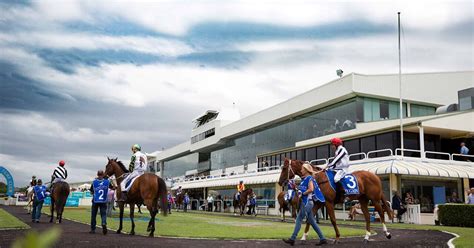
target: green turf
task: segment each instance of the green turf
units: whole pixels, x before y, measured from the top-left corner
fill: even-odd
[[[387,227],[389,228],[405,229],[420,230],[434,230],[445,231],[458,234],[460,237],[455,239],[453,243],[457,247],[473,247],[474,241],[474,228],[456,227],[446,226],[424,225],[420,225],[400,223],[387,223]],[[343,221],[338,221],[338,224],[341,224],[357,226],[365,226],[365,222]],[[380,224],[372,224],[373,225],[379,227],[382,225]]]
[[[293,230],[294,224],[271,221],[230,216],[211,215],[198,213],[173,213],[165,217],[158,215],[155,235],[164,236],[183,237],[206,238],[229,239],[275,239],[288,238],[291,234]],[[85,223],[90,223],[90,209],[80,208],[75,210],[69,209],[65,210],[63,217],[69,219]],[[355,228],[340,227],[342,237],[355,236],[361,236],[365,234],[363,229]],[[137,234],[147,235],[146,228],[149,221],[136,221],[136,228],[135,230]],[[107,218],[108,226],[113,229],[118,229],[118,224],[117,213],[111,218]],[[323,232],[329,239],[335,236],[332,226],[321,226]],[[124,221],[124,226],[123,231],[130,232],[130,221]],[[148,214],[136,214],[134,218],[148,217]],[[317,235],[312,230],[311,235],[314,239]],[[46,206],[45,213],[50,210]],[[96,219],[100,224],[100,216]],[[303,233],[304,226],[300,232]]]
[[[0,209],[0,230],[5,229],[12,229],[23,228],[21,229],[29,228],[29,226],[12,215],[7,212],[3,209]]]

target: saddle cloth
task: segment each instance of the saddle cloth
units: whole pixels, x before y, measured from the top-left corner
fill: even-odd
[[[132,179],[127,181],[125,184],[125,189],[128,191],[131,187],[136,179],[140,177],[141,176],[137,176],[133,178]]]
[[[359,190],[357,179],[353,174],[348,173],[339,181],[343,187],[345,192],[345,195],[355,195],[360,193]],[[337,187],[335,182],[334,181],[334,177],[336,173],[335,171],[329,170],[325,172],[329,180],[331,186],[336,192]]]

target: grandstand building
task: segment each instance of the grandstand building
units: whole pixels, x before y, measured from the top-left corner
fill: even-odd
[[[392,198],[392,191],[411,192],[420,202],[422,212],[432,211],[434,204],[445,202],[452,192],[456,192],[463,198],[465,189],[474,186],[474,156],[459,156],[460,143],[464,142],[474,152],[474,71],[457,72],[415,73],[402,75],[403,97],[404,152],[400,151],[399,98],[399,83],[397,74],[377,75],[367,75],[352,73],[251,115],[241,118],[236,108],[217,111],[210,110],[193,120],[195,124],[188,140],[171,148],[149,154],[149,168],[168,180],[173,189],[180,185],[195,199],[204,199],[209,192],[217,193],[223,199],[231,199],[239,180],[243,181],[257,193],[260,204],[267,205],[275,211],[277,194],[283,189],[277,184],[282,162],[286,158],[327,163],[333,155],[328,142],[332,137],[341,137],[351,157],[351,170],[367,170],[376,173],[382,180],[386,196]]]

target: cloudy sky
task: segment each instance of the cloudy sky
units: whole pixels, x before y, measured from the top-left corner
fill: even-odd
[[[139,143],[147,153],[167,148],[189,139],[193,118],[206,110],[232,106],[234,101],[244,117],[334,79],[336,69],[369,74],[398,72],[397,45],[397,10],[402,12],[403,72],[473,70],[473,3],[469,1],[399,1],[395,4],[385,1],[357,2],[315,1],[163,1],[87,1],[0,1],[0,164],[10,170],[19,186],[24,185],[32,174],[44,179],[49,177],[60,158],[66,160],[71,182],[90,180],[98,169],[105,166],[107,155],[129,162],[131,144]]]

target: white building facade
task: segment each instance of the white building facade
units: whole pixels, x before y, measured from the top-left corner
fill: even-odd
[[[191,132],[190,139],[174,147],[149,154],[150,167],[169,181],[171,187],[183,186],[194,199],[204,199],[209,191],[217,192],[223,200],[231,199],[239,180],[243,180],[247,187],[252,187],[259,197],[259,204],[267,205],[272,209],[276,209],[276,197],[281,190],[277,183],[282,162],[287,158],[326,163],[333,155],[328,142],[333,137],[341,137],[351,156],[351,170],[369,170],[377,174],[383,180],[385,195],[391,196],[393,190],[413,193],[423,204],[422,211],[431,212],[434,204],[445,201],[454,192],[461,193],[474,184],[474,157],[459,156],[459,142],[465,142],[469,148],[473,146],[474,124],[473,100],[474,71],[460,72],[420,73],[402,75],[405,152],[403,157],[400,150],[398,75],[365,75],[352,73],[249,116],[241,118],[236,109],[217,111],[208,111],[194,120],[196,126]]]

